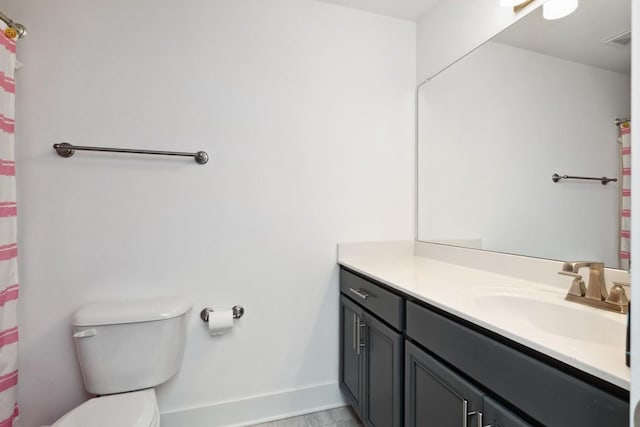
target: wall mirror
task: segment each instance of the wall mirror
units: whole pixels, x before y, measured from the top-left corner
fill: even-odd
[[[423,84],[418,89],[418,240],[558,260],[598,260],[613,268],[628,268],[620,259],[621,221],[622,185],[621,127],[614,123],[617,118],[628,118],[630,113],[630,0],[581,1],[578,10],[563,19],[545,21],[539,8]],[[597,181],[565,179],[553,183],[552,174],[589,177],[611,177],[619,180],[604,185]]]

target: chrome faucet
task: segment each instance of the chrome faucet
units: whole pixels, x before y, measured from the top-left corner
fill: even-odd
[[[628,299],[623,287],[627,283],[615,282],[610,293],[607,290],[604,277],[604,263],[600,262],[579,261],[577,262],[565,262],[562,266],[562,270],[558,274],[570,276],[574,278],[565,299],[574,302],[624,314],[628,312]],[[586,287],[579,270],[583,268],[589,268],[589,281]]]

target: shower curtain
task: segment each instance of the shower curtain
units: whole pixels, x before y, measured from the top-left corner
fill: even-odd
[[[631,221],[631,129],[629,121],[619,124],[620,138],[619,136],[622,182],[620,196],[620,247],[619,256],[620,268],[627,270],[630,268],[630,251],[631,241],[630,237]]]
[[[18,427],[17,383],[18,379],[17,362],[18,331],[17,316],[18,282],[17,253],[17,226],[15,170],[14,159],[14,115],[15,85],[14,74],[16,62],[16,41],[0,32],[0,93],[0,427]]]

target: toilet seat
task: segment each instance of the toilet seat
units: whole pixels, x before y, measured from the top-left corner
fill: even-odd
[[[159,427],[159,412],[154,388],[140,391],[111,395],[90,399],[72,410],[59,419],[52,427]]]

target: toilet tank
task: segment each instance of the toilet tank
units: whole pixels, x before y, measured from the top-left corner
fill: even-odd
[[[124,392],[154,387],[166,381],[176,374],[181,366],[184,350],[187,321],[192,305],[188,298],[178,297],[119,301],[109,301],[92,303],[81,306],[74,313],[72,317],[73,334],[80,366],[86,390],[91,393],[100,395]]]

